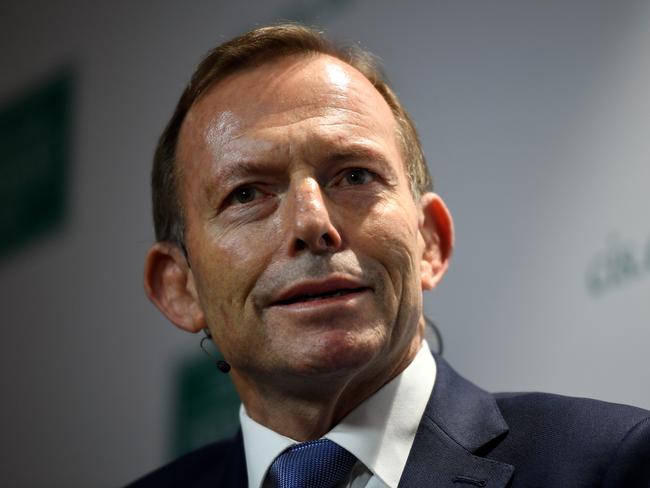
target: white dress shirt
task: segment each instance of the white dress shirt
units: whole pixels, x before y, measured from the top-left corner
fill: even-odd
[[[337,425],[323,436],[335,442],[349,451],[358,459],[350,475],[340,488],[396,488],[405,466],[417,429],[435,383],[436,364],[427,344],[424,340],[422,346],[414,359],[406,369],[352,411]],[[299,442],[268,429],[250,418],[242,405],[239,413],[244,443],[249,488],[266,488],[264,482],[267,471],[274,460],[283,450]]]

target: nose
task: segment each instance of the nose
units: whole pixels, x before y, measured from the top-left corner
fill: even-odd
[[[318,254],[334,252],[340,248],[342,241],[340,233],[332,222],[330,214],[325,204],[321,189],[317,181],[312,178],[304,178],[295,184],[294,188],[290,190],[289,197],[290,201],[288,206],[290,210],[288,217],[290,229],[290,238],[289,245],[291,254],[297,254],[305,250]]]

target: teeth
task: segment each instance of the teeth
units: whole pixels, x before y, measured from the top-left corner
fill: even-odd
[[[296,301],[312,301],[331,297],[335,297],[343,295],[348,293],[350,292],[346,290],[344,291],[340,291],[318,295],[312,295],[298,298]]]
[[[287,304],[320,300],[332,297],[337,297],[360,291],[362,288],[357,289],[343,289],[336,291],[328,292],[320,294],[314,295],[308,294],[294,297],[280,301],[278,304]]]

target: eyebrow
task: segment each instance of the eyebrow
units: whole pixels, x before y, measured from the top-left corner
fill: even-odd
[[[276,174],[285,171],[272,163],[255,160],[238,160],[224,163],[215,173],[211,180],[219,184],[227,183],[232,180],[241,179],[253,175],[262,173],[267,174]]]
[[[334,151],[326,157],[324,158],[323,163],[330,164],[343,163],[351,161],[375,161],[383,163],[388,163],[386,157],[379,151],[372,148],[365,144],[360,144],[352,144]]]

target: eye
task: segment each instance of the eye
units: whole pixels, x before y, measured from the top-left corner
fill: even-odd
[[[343,183],[350,185],[361,185],[366,184],[374,180],[374,174],[368,170],[361,168],[353,168],[344,173]]]
[[[239,203],[247,203],[251,201],[256,197],[257,191],[255,188],[248,187],[244,187],[235,191],[233,195],[233,199]]]
[[[232,192],[226,203],[229,204],[244,204],[249,203],[253,201],[259,197],[259,190],[253,187],[247,186],[242,187],[238,188]]]

